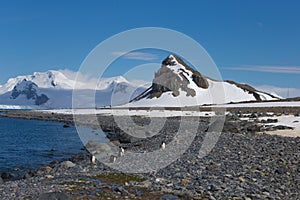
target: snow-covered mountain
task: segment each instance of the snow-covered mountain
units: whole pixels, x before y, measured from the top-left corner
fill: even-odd
[[[155,73],[155,77],[150,88],[149,88],[140,95],[132,100],[127,106],[139,107],[140,106],[157,106],[178,107],[200,105],[222,104],[234,102],[256,101],[269,100],[278,100],[278,97],[258,90],[246,84],[240,84],[233,81],[217,81],[203,75],[199,72],[188,66],[182,59],[175,55],[169,55],[162,63],[161,68]]]
[[[10,78],[5,85],[0,86],[0,108],[48,108],[72,108],[72,93],[76,82],[76,89],[79,94],[76,101],[83,102],[78,106],[82,108],[87,107],[96,103],[96,106],[118,105],[128,103],[129,99],[138,95],[146,89],[144,87],[128,81],[122,76],[98,79],[94,78],[88,78],[81,74],[67,70],[61,70],[59,71],[52,70],[45,72],[35,72],[33,75],[19,76],[15,78]],[[90,96],[91,92],[95,92],[95,99]],[[77,83],[76,81],[76,77],[78,74]]]
[[[0,87],[0,108],[72,108],[73,89],[76,83],[76,104],[78,108],[109,106],[123,105],[131,107],[163,106],[170,107],[179,107],[201,105],[221,104],[235,102],[273,100],[277,100],[281,97],[257,90],[249,85],[237,83],[233,81],[217,81],[203,75],[186,64],[182,59],[175,55],[170,55],[163,61],[160,69],[155,73],[155,77],[152,84],[149,88],[135,82],[130,82],[121,76],[108,78],[90,78],[78,73],[67,70],[52,70],[45,72],[36,72],[32,75],[20,76],[8,80],[8,82]]]

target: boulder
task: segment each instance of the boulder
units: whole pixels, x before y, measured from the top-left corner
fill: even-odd
[[[64,162],[60,163],[60,167],[65,168],[71,168],[76,166],[77,165],[70,161],[62,161]]]

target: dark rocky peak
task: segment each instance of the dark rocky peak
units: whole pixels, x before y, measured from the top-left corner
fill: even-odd
[[[146,96],[149,98],[160,97],[163,93],[168,92],[172,92],[172,95],[176,97],[180,94],[180,90],[186,92],[186,96],[192,96],[192,97],[196,95],[195,87],[199,87],[205,89],[209,88],[209,84],[205,76],[200,73],[192,68],[182,60],[179,56],[171,54],[167,58],[162,61],[162,65],[160,69],[156,72],[152,84],[151,88],[145,91],[146,93],[142,94],[142,98]],[[141,99],[138,96],[137,99]],[[195,83],[195,85],[191,83]]]
[[[169,55],[162,63],[162,67],[155,73],[155,77],[153,81],[152,88],[152,93],[149,98],[160,96],[163,92],[172,91],[173,96],[178,96],[180,92],[179,90],[185,91],[187,96],[195,96],[196,93],[191,83],[192,80],[197,86],[202,88],[207,89],[209,85],[207,79],[201,73],[197,71],[192,68],[182,60],[179,56],[173,55]]]
[[[175,56],[171,54],[172,55],[170,55],[162,61],[162,65],[166,65],[173,66],[177,65],[178,63]]]
[[[183,67],[178,70],[182,72],[182,73],[186,73],[186,71],[190,71],[192,73],[191,77],[193,81],[198,87],[202,88],[207,89],[209,86],[208,82],[205,76],[204,76],[199,72],[195,70],[183,61],[179,56],[171,54],[161,63],[164,65],[174,66],[179,64]]]

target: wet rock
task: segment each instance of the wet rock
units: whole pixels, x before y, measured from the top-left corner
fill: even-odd
[[[71,124],[69,123],[65,123],[63,126],[63,128],[67,128],[71,127]]]
[[[14,175],[10,173],[6,172],[4,172],[1,174],[1,178],[4,179],[10,179],[14,177]]]

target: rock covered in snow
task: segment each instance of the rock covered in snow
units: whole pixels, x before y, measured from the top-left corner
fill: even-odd
[[[207,105],[222,104],[236,102],[271,100],[278,100],[279,98],[273,95],[257,90],[249,85],[237,83],[233,81],[222,81],[214,80],[202,74],[186,64],[179,56],[174,55],[170,55],[164,60],[163,60],[161,68],[156,72],[151,87],[149,88],[140,95],[132,100],[128,106],[138,107],[141,106],[162,106],[179,107],[188,106]]]
[[[24,80],[17,84],[13,89],[10,97],[11,99],[15,99],[19,97],[20,95],[24,95],[27,99],[28,100],[33,100],[35,104],[36,105],[40,105],[45,103],[50,99],[44,94],[39,94],[39,90],[37,85],[34,83],[25,79]]]

